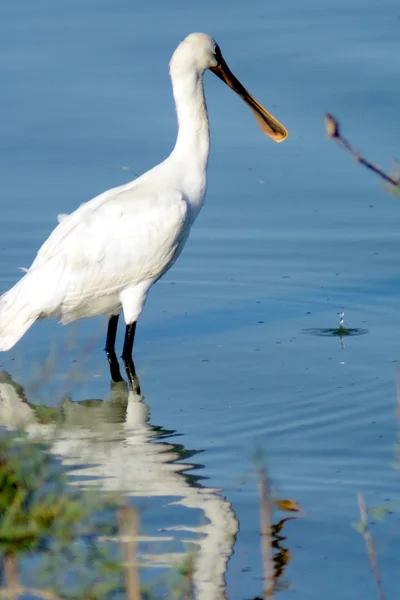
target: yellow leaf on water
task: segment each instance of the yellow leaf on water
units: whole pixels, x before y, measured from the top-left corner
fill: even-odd
[[[303,512],[296,500],[288,499],[276,499],[278,500],[273,500],[273,504],[278,508],[283,511],[292,512]]]

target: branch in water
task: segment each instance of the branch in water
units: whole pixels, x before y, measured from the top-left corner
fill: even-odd
[[[382,580],[378,565],[376,552],[370,531],[368,521],[368,513],[363,494],[359,492],[358,495],[358,501],[361,519],[362,531],[367,549],[368,557],[373,575],[377,586],[378,594],[380,600],[385,600],[385,595],[383,587]]]
[[[389,175],[365,159],[357,152],[353,148],[347,140],[341,135],[339,122],[330,114],[328,112],[325,116],[325,129],[328,137],[334,139],[339,143],[352,155],[355,160],[378,175],[383,179],[395,187],[400,189],[400,180]]]

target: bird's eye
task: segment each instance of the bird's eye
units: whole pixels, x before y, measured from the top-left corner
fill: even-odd
[[[223,59],[222,58],[222,54],[220,49],[218,45],[216,45],[214,51],[215,57],[217,61],[218,66],[221,65]]]

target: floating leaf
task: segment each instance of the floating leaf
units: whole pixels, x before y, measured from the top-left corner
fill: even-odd
[[[273,504],[278,508],[283,511],[292,512],[303,512],[296,500],[288,499],[276,499],[278,500],[273,500]]]

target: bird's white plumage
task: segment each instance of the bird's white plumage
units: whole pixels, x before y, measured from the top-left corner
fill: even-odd
[[[191,227],[202,205],[206,187],[206,170],[209,151],[209,129],[203,89],[203,73],[205,69],[216,64],[214,39],[204,34],[191,34],[177,48],[171,60],[170,68],[179,126],[177,141],[174,150],[166,160],[131,183],[109,190],[86,203],[69,215],[61,214],[58,218],[59,224],[42,246],[29,270],[14,287],[0,298],[0,350],[6,350],[13,346],[36,319],[55,316],[65,323],[81,318],[102,314],[118,314],[122,307],[127,324],[136,321],[143,307],[149,289],[171,266],[179,255],[187,239]]]
[[[140,304],[135,308],[135,286],[139,286],[138,294],[141,298],[143,287],[149,286],[171,266],[179,253],[188,233],[188,202],[177,188],[160,191],[149,182],[145,181],[132,187],[126,186],[113,190],[112,194],[99,197],[84,205],[62,221],[39,251],[31,269],[39,269],[51,264],[55,276],[53,294],[49,294],[47,305],[40,298],[42,316],[59,316],[64,323],[80,318],[108,312],[117,313],[121,307],[120,293],[129,288],[131,293],[126,300],[125,316],[135,320],[141,308]]]

